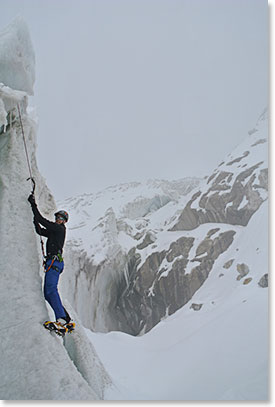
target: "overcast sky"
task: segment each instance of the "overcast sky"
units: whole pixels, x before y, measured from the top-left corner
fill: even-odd
[[[28,24],[36,56],[36,72],[35,95],[32,101],[37,107],[39,119],[38,144],[38,165],[56,199],[60,199],[99,190],[107,186],[130,181],[141,181],[151,178],[177,179],[187,176],[204,176],[209,174],[220,162],[246,135],[268,103],[268,0],[1,0],[0,30],[18,15],[23,16]]]

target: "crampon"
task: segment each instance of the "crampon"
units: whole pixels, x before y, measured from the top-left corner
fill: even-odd
[[[49,330],[49,331],[53,332],[59,336],[60,336],[64,337],[66,333],[71,333],[75,328],[75,323],[71,322],[64,325],[58,322],[46,321],[45,321],[43,325],[45,329]]]

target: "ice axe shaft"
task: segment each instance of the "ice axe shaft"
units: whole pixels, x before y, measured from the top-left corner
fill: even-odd
[[[30,177],[26,179],[28,180],[26,181],[31,180],[33,185],[32,194],[34,195],[35,190],[36,186],[36,185],[35,181],[33,177]]]

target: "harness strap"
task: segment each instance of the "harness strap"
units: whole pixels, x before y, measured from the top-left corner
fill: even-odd
[[[51,262],[51,263],[47,269],[45,267],[45,273],[49,271],[51,268],[55,260],[55,258],[53,258]]]
[[[57,268],[59,267],[53,266],[55,260],[60,261],[58,262],[63,262],[63,259],[59,253],[58,255],[54,255],[51,260],[51,262],[48,268],[46,270],[46,261],[47,261],[45,257],[45,259],[43,263],[43,264],[45,268],[45,273],[49,271],[51,268],[61,273],[59,269]]]

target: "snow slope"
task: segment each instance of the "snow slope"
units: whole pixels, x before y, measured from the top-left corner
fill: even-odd
[[[148,333],[137,338],[120,332],[111,332],[107,334],[96,333],[86,330],[88,335],[116,386],[116,391],[109,392],[107,396],[110,400],[238,400],[268,400],[269,345],[268,300],[267,288],[261,288],[258,283],[264,272],[268,270],[268,246],[267,221],[268,209],[266,201],[232,245],[231,252],[235,259],[230,269],[224,269],[223,265],[228,259],[228,253],[221,257],[206,281],[189,302],[181,309],[161,322]],[[252,280],[251,284],[244,284],[244,279],[237,280],[236,264],[240,261],[245,261],[251,268],[248,275]],[[195,311],[190,307],[192,303],[204,304],[200,311]]]

